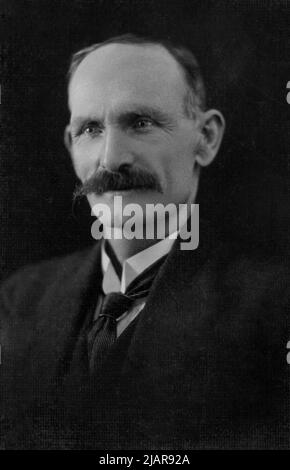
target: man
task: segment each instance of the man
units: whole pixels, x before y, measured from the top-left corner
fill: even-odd
[[[204,86],[197,62],[189,51],[162,42],[125,35],[93,46],[77,53],[73,58],[69,76],[69,103],[71,118],[65,132],[65,141],[81,184],[76,194],[86,196],[94,213],[99,214],[104,227],[104,238],[93,249],[23,269],[4,284],[1,297],[1,334],[2,448],[119,449],[256,448],[289,447],[289,366],[286,359],[289,330],[289,300],[286,269],[277,260],[251,259],[237,247],[223,244],[201,216],[198,245],[191,249],[181,249],[182,228],[192,225],[194,218],[191,208],[196,199],[200,170],[211,163],[219,149],[225,127],[224,118],[219,111],[206,108]],[[147,229],[145,213],[149,204],[173,205],[176,209],[164,219],[164,239],[159,240],[153,227],[153,237],[130,237],[124,228],[130,215],[114,205],[118,196],[125,208],[137,203],[141,210],[134,223]],[[100,207],[109,209],[108,215],[99,213]],[[187,209],[180,218],[181,206]]]

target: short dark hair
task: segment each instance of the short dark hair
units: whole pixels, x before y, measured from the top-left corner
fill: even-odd
[[[206,105],[206,93],[203,79],[198,62],[192,52],[188,49],[182,46],[174,45],[170,41],[161,39],[156,39],[152,37],[145,37],[132,34],[125,34],[123,35],[113,37],[100,43],[96,43],[80,50],[72,55],[70,66],[68,72],[68,81],[69,83],[77,68],[87,55],[101,47],[109,44],[113,44],[148,45],[158,45],[165,48],[182,68],[186,82],[189,87],[189,90],[186,96],[185,106],[187,115],[191,116],[195,114],[195,108],[205,109]]]

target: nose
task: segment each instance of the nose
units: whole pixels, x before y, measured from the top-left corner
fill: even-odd
[[[101,155],[100,164],[105,168],[112,171],[118,171],[121,167],[126,166],[130,166],[133,164],[134,160],[133,152],[130,148],[130,144],[129,137],[122,130],[118,129],[112,127],[106,130],[103,139],[102,153]]]

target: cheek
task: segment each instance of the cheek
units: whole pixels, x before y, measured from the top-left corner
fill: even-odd
[[[194,164],[195,160],[193,151],[192,146],[188,145],[175,145],[170,151],[167,155],[164,165],[166,171],[170,176],[172,180],[177,180],[179,184],[183,178],[185,182],[192,177],[193,173]]]
[[[74,168],[76,174],[83,183],[94,170],[93,162],[92,161],[87,150],[74,147],[72,151],[72,161]]]

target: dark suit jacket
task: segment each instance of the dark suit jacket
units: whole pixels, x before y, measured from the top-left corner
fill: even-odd
[[[199,248],[193,251],[180,251],[178,240],[155,279],[145,307],[138,318],[119,339],[104,371],[93,382],[88,381],[85,333],[101,286],[100,251],[98,244],[92,249],[23,269],[8,280],[2,288],[1,301],[1,448],[120,449],[270,448],[289,448],[289,368],[286,345],[289,338],[289,274],[279,261],[247,256],[235,248],[222,245],[206,228],[201,228]]]

